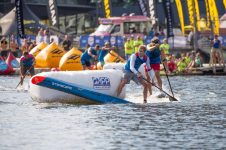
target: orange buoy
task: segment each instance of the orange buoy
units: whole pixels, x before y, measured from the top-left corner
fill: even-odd
[[[59,64],[60,60],[65,53],[65,51],[59,46],[54,42],[52,43],[46,47],[35,57],[36,61],[36,66],[34,67],[39,68],[55,68],[59,67]]]
[[[67,71],[78,70],[82,70],[82,65],[80,61],[80,57],[82,54],[83,53],[76,48],[74,47],[64,55],[61,59],[59,65],[60,70],[64,71],[69,70]]]
[[[124,63],[125,61],[125,59],[124,59],[117,54],[117,53],[112,50],[104,57],[104,59],[105,63],[120,62]]]
[[[33,55],[35,58],[41,51],[42,50],[48,45],[44,42],[41,42],[41,43],[34,47],[29,53]]]

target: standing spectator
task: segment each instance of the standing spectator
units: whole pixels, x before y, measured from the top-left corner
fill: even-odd
[[[27,39],[27,45],[29,48],[32,43],[31,38],[29,36]]]
[[[68,35],[65,35],[64,41],[62,42],[62,46],[65,51],[69,51],[71,46],[71,42],[68,37]]]
[[[39,44],[44,41],[44,32],[42,28],[41,27],[36,38],[37,44]]]
[[[8,50],[7,46],[8,48],[8,43],[5,38],[4,36],[1,40],[0,52],[2,57],[3,57],[4,60],[6,60],[8,54]]]
[[[170,52],[169,54],[170,44],[169,46],[168,42],[166,38],[162,40],[164,41],[163,42],[160,46],[160,50],[163,50],[165,55],[168,56],[169,56]]]
[[[137,38],[134,42],[134,46],[135,52],[139,52],[138,51],[139,46],[144,44],[143,39],[142,41],[141,36],[137,36]]]
[[[132,53],[133,55],[133,45],[131,45],[130,38],[128,37],[124,45],[125,51],[125,57],[127,61]]]
[[[19,54],[18,48],[19,48],[17,43],[14,37],[12,37],[11,40],[10,45],[10,49],[12,53],[15,57],[18,57],[19,56],[18,52]]]
[[[28,46],[26,37],[25,39],[24,37],[23,42],[21,47],[22,53],[26,51],[28,51]]]
[[[210,64],[213,66],[213,72],[216,73],[216,68],[217,60],[220,60],[218,53],[219,55],[221,47],[221,42],[218,38],[218,35],[215,35],[214,39],[211,44],[212,45],[211,52]]]
[[[29,49],[29,53],[36,45],[37,47],[36,41],[35,39],[30,45],[28,49]]]
[[[48,29],[46,30],[44,30],[44,41],[46,44],[50,44],[50,34]]]

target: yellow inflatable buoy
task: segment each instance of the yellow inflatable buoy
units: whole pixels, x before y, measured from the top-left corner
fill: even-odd
[[[117,53],[112,50],[104,57],[104,59],[105,63],[120,62],[124,63],[125,61],[125,59],[124,59],[117,54]]]
[[[41,42],[41,43],[34,47],[29,53],[33,55],[35,57],[40,53],[42,49],[43,49],[48,45],[44,42]]]
[[[61,58],[65,53],[65,51],[54,42],[52,43],[46,47],[35,57],[36,61],[36,66],[34,67],[43,68],[57,68],[59,67],[59,63]]]
[[[61,59],[59,65],[60,70],[62,71],[71,70],[69,71],[76,70],[82,70],[82,65],[80,61],[80,57],[82,54],[83,53],[76,48],[73,48],[65,54]]]

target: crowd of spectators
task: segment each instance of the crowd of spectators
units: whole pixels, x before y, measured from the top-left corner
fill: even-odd
[[[7,57],[9,52],[13,52],[12,53],[15,57],[19,58],[22,56],[23,52],[30,52],[34,47],[42,42],[45,42],[47,45],[52,43],[53,42],[59,42],[52,38],[51,38],[49,30],[47,29],[40,28],[38,32],[36,37],[33,40],[29,35],[28,37],[23,39],[19,39],[20,41],[13,35],[6,37],[2,37],[0,40],[1,41],[0,46],[0,56],[2,56],[2,57],[5,61]],[[65,37],[61,44],[65,51],[69,51],[72,46],[72,43],[68,37],[68,35],[65,35]]]

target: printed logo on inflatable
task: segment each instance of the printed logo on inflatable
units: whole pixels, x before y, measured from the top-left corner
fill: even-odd
[[[14,59],[14,60],[11,61],[11,66],[14,68],[19,68],[20,66],[19,62],[18,61]]]
[[[99,89],[104,90],[110,89],[111,85],[110,83],[110,79],[107,77],[92,77],[93,83],[93,88],[96,89],[101,90]]]
[[[80,55],[72,54],[74,55],[69,56],[68,59],[76,60],[76,59],[80,58]]]
[[[50,52],[53,54],[59,54],[63,53],[63,51],[59,49],[54,49],[54,50]]]
[[[7,65],[4,61],[0,60],[0,72],[5,72],[3,71],[7,70],[8,66]]]

